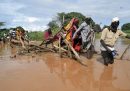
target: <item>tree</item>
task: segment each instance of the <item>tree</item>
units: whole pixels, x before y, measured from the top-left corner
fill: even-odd
[[[48,26],[51,28],[57,28],[58,26],[58,25],[55,20],[52,20],[52,21],[48,23]]]
[[[0,22],[0,27],[5,25],[5,22]]]
[[[94,28],[93,26],[95,32],[101,32],[101,28],[99,24],[95,24]]]
[[[57,16],[56,20],[59,24],[63,24],[64,26],[67,25],[72,18],[78,18],[79,20],[79,24],[83,23],[82,22],[86,17],[82,14],[78,12],[73,12],[67,13],[61,12],[63,13],[58,13]],[[64,17],[64,24],[63,21],[63,15]]]
[[[62,13],[57,13],[57,15],[55,19],[49,22],[48,25],[49,25],[49,27],[51,27],[52,28],[52,25],[54,27],[54,26],[57,26],[60,25],[60,26],[63,25],[63,26],[66,26],[72,18],[78,18],[79,19],[79,25],[84,21],[85,18],[87,18],[82,14],[78,12],[70,12],[70,13],[64,13],[63,11]],[[95,22],[92,19],[91,24],[94,27],[95,26]],[[63,17],[64,17],[64,21],[63,21]],[[64,22],[64,23],[63,23]]]
[[[72,18],[78,18],[79,19],[79,23],[81,23],[85,19],[85,16],[82,14],[77,12],[64,13],[63,11],[62,13],[57,13],[57,15],[56,18],[48,23],[48,25],[49,27],[54,27],[54,26],[57,26],[60,25],[60,26],[63,25],[64,26],[68,24],[68,23]],[[63,21],[63,17],[64,17],[64,21]],[[64,22],[64,23],[63,23]]]
[[[109,27],[108,25],[104,25],[102,29],[102,30],[106,28],[110,28]]]
[[[8,32],[7,29],[0,29],[0,38],[3,37],[3,34]],[[5,25],[5,22],[0,22],[0,28]]]
[[[125,31],[126,30],[130,30],[130,23],[126,23],[122,25],[121,29]]]
[[[4,34],[8,34],[9,33],[9,29],[3,28],[5,29],[0,29],[0,38],[4,37]]]

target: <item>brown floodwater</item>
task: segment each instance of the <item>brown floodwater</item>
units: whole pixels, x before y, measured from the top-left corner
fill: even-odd
[[[115,60],[114,64],[112,64],[107,67],[103,65],[103,61],[100,55],[94,55],[94,57],[90,60],[87,59],[83,57],[82,58],[83,63],[88,66],[85,66],[74,60],[66,57],[62,58],[60,58],[58,54],[49,52],[41,53],[37,54],[21,55],[16,55],[17,56],[12,58],[12,55],[14,55],[17,53],[19,48],[13,47],[15,48],[9,48],[11,47],[7,44],[4,45],[0,44],[0,91],[130,91],[130,61],[126,59],[127,55],[129,58],[130,54],[130,48],[127,50],[126,55],[123,60]],[[117,42],[116,49],[118,49],[119,53],[123,52],[126,47],[127,47],[128,43],[120,40],[121,41]],[[95,46],[96,46],[96,50],[99,51],[99,40],[97,40]]]

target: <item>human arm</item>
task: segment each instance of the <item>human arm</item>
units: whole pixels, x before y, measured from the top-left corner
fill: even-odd
[[[120,36],[124,36],[126,38],[130,39],[130,36],[122,31],[120,30],[119,29],[119,34]]]
[[[109,52],[111,52],[111,51],[107,46],[104,41],[104,40],[101,39],[100,42],[103,47]]]
[[[76,31],[73,36],[73,39],[75,39],[78,33],[81,32],[83,27],[84,27],[82,23],[80,26]]]

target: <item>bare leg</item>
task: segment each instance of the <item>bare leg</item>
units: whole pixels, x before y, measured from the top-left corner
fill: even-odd
[[[24,41],[20,35],[19,38],[19,39],[21,43],[23,48],[26,48],[24,44]]]

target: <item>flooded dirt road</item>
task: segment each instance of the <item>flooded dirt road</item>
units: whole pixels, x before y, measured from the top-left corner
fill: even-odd
[[[115,63],[106,67],[102,64],[102,60],[100,56],[95,56],[90,60],[88,60],[84,58],[84,62],[87,66],[82,65],[76,61],[68,58],[60,58],[58,54],[49,52],[42,53],[35,55],[36,54],[28,55],[17,55],[16,58],[11,58],[10,56],[15,54],[17,53],[17,49],[16,48],[12,48],[11,49],[9,45],[0,45],[0,91],[130,91],[130,61],[126,60],[115,60]],[[123,50],[119,50],[119,52],[123,51],[127,45],[127,44],[124,45],[118,46],[118,44],[120,45],[120,42],[118,42],[117,47],[115,47]],[[98,46],[100,45],[96,43],[96,49],[99,50]],[[130,55],[130,51],[126,51],[128,52],[127,54],[129,58]]]

